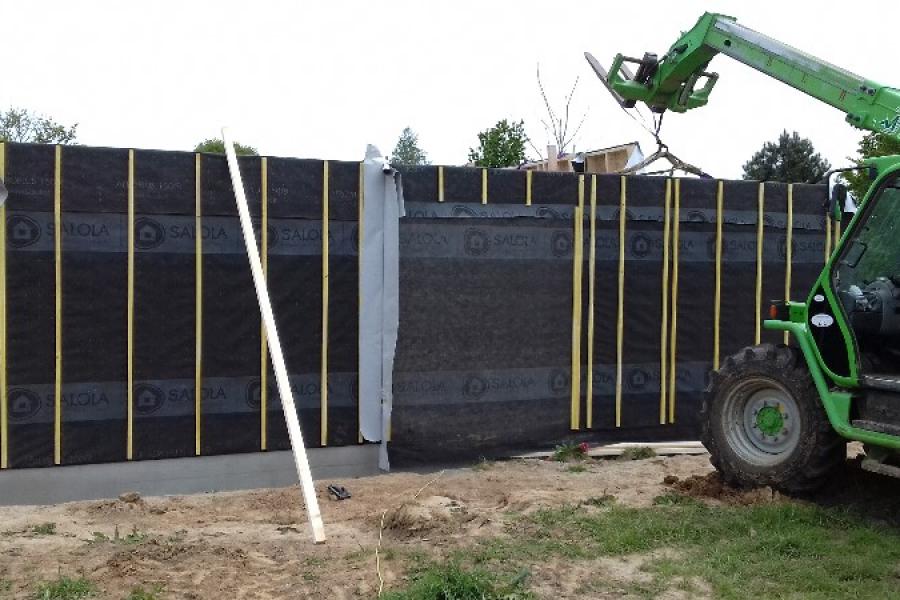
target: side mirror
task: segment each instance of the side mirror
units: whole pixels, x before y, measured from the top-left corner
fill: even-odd
[[[847,199],[847,189],[846,185],[837,182],[833,187],[826,206],[828,215],[832,220],[839,222],[841,221],[845,204]]]

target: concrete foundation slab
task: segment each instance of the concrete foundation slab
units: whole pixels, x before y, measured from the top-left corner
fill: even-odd
[[[15,469],[0,471],[0,505],[39,505],[91,499],[114,498],[126,491],[135,491],[145,496],[171,495],[288,486],[299,482],[290,451],[271,452],[101,464],[64,466],[33,469]],[[308,455],[314,480],[336,480],[378,474],[378,444],[366,445],[308,449]]]

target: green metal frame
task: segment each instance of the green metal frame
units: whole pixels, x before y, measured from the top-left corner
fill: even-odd
[[[681,36],[660,60],[656,72],[646,84],[631,79],[622,67],[629,59],[621,54],[616,56],[608,74],[608,85],[623,98],[643,102],[658,111],[668,109],[678,113],[706,105],[710,94],[718,79],[717,74],[705,72],[709,62],[719,53],[726,55],[844,112],[849,123],[855,127],[887,134],[900,138],[900,91],[866,79],[741,25],[732,17],[714,13],[705,13],[693,28]],[[706,82],[699,90],[695,87],[705,76]]]
[[[741,25],[733,17],[706,12],[692,29],[682,35],[656,64],[648,60],[616,56],[606,78],[607,85],[620,102],[645,102],[654,112],[683,112],[706,105],[719,76],[705,70],[717,53],[726,55],[844,112],[848,123],[858,128],[876,132],[900,139],[900,90],[873,82]],[[859,387],[859,370],[855,338],[832,288],[832,271],[846,241],[851,238],[866,207],[886,179],[900,172],[900,155],[868,160],[863,164],[877,174],[858,210],[832,254],[805,302],[789,302],[789,321],[766,320],[765,328],[790,332],[802,351],[832,426],[842,437],[900,451],[900,437],[856,428],[851,425],[850,410],[854,389]],[[848,376],[834,373],[826,365],[807,324],[807,308],[818,286],[824,290],[845,343],[850,371]],[[639,81],[625,66],[626,62],[643,63],[643,75]]]

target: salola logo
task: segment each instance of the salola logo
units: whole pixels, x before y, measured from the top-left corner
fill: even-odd
[[[470,398],[477,399],[481,397],[487,390],[488,385],[484,378],[474,375],[470,375],[467,379],[463,387],[463,394]]]
[[[7,236],[11,247],[16,248],[23,248],[34,244],[41,238],[41,229],[37,222],[29,217],[22,215],[13,215],[7,219]]]
[[[143,415],[149,415],[155,413],[162,407],[165,402],[165,393],[159,388],[149,384],[137,384],[134,390],[134,408],[137,413]]]
[[[134,239],[135,247],[142,250],[148,250],[159,246],[166,240],[165,230],[158,222],[149,218],[143,217],[136,220],[134,224]]]
[[[16,422],[26,421],[35,416],[39,411],[41,407],[41,400],[39,395],[30,390],[22,388],[15,388],[8,391],[9,417],[11,421]]]
[[[569,389],[569,376],[564,370],[553,370],[549,377],[548,384],[550,391],[555,394],[563,393]]]
[[[568,255],[572,250],[573,242],[571,233],[563,231],[556,231],[551,238],[551,251],[554,256],[561,257]]]
[[[471,256],[481,256],[487,253],[490,248],[490,241],[488,236],[484,231],[477,229],[470,229],[465,232],[465,238],[464,247],[465,253]]]
[[[644,233],[637,233],[632,237],[631,244],[631,252],[634,257],[639,258],[644,258],[650,254],[653,244],[652,239]]]

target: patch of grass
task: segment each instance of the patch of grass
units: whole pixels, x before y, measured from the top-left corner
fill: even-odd
[[[587,471],[587,469],[584,465],[578,464],[574,464],[576,465],[571,465],[566,468],[566,471],[570,473],[582,473]]]
[[[616,501],[616,496],[609,494],[603,494],[602,496],[596,497],[590,497],[581,502],[581,505],[600,507],[608,507],[614,505]]]
[[[116,526],[115,533],[115,541],[130,545],[135,545],[143,543],[148,538],[148,534],[139,531],[136,526],[132,526],[132,532],[122,537],[119,536],[118,526]]]
[[[40,525],[34,525],[30,527],[30,532],[35,535],[54,535],[56,532],[56,523],[50,522],[39,524]]]
[[[573,560],[671,550],[647,561],[642,568],[653,578],[652,584],[640,584],[648,590],[667,588],[680,581],[709,583],[716,598],[732,600],[754,597],[836,598],[840,597],[889,598],[896,592],[900,559],[900,530],[877,527],[841,511],[794,503],[777,503],[743,507],[710,507],[695,501],[667,495],[660,497],[656,507],[641,509],[612,506],[604,512],[589,512],[574,506],[536,512],[510,525],[515,535],[486,542],[466,552],[470,560],[488,569],[511,564],[539,564],[552,557]],[[646,595],[635,588],[632,593]]]
[[[625,449],[621,456],[620,455],[621,460],[643,460],[656,457],[657,455],[653,449],[649,447],[632,447]]]
[[[483,457],[482,457],[477,464],[472,466],[472,470],[481,472],[482,471],[486,471],[491,469],[495,465],[494,461],[491,461]]]
[[[508,582],[499,581],[497,576],[475,569],[467,569],[454,562],[431,566],[416,574],[411,584],[405,589],[386,593],[381,597],[386,600],[530,600],[535,597],[523,587],[528,575],[527,571],[521,573]]]
[[[564,443],[556,446],[551,459],[561,462],[567,462],[573,460],[580,460],[586,457],[586,446],[582,444],[576,444],[573,442],[564,442]]]
[[[146,589],[141,586],[134,587],[128,596],[126,596],[125,600],[160,600],[160,595],[163,591],[161,586],[156,585],[149,589]]]
[[[94,596],[97,590],[93,583],[82,577],[75,579],[67,577],[61,577],[53,582],[45,582],[38,585],[37,589],[32,597],[35,600],[78,600]]]
[[[0,593],[6,593],[11,591],[12,587],[12,581],[5,579],[0,579]]]
[[[685,506],[698,505],[702,504],[696,499],[680,493],[669,492],[655,497],[653,500],[653,504],[657,506]]]

